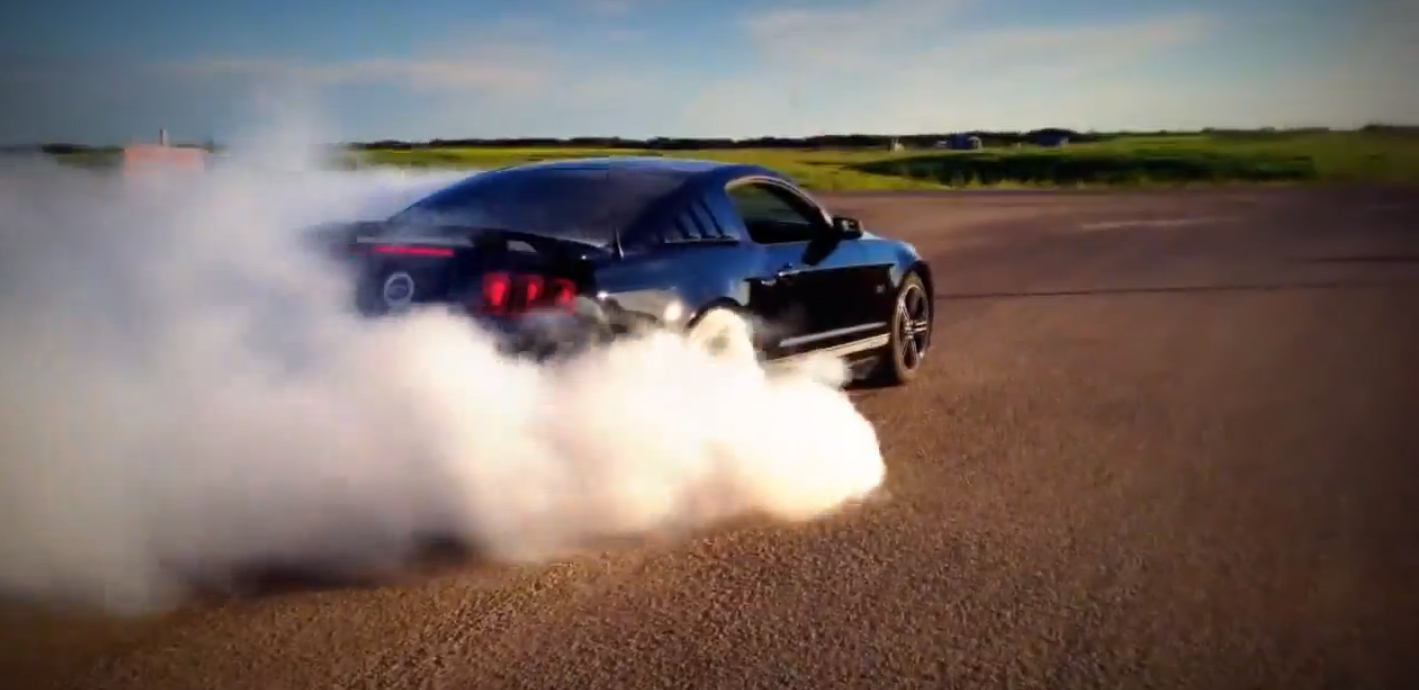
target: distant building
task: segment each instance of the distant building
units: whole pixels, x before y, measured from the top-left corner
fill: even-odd
[[[896,138],[891,138],[889,146],[889,150],[893,152],[899,152],[905,149],[904,145]]]
[[[1068,145],[1071,137],[1069,132],[1057,130],[1044,130],[1033,133],[1033,137],[1037,145],[1044,147],[1060,147]]]
[[[134,144],[124,148],[122,152],[121,170],[125,176],[137,174],[150,174],[161,171],[183,170],[188,171],[199,171],[205,169],[209,152],[203,148],[184,146],[171,146],[167,130],[159,130],[158,144]]]
[[[947,138],[936,143],[936,148],[946,148],[956,150],[977,150],[983,148],[982,140],[978,136],[967,134],[953,134]]]

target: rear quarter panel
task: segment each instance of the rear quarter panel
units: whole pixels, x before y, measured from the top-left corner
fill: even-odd
[[[687,243],[663,245],[603,266],[597,271],[596,290],[622,307],[664,319],[674,325],[683,325],[708,306],[719,303],[743,306],[748,300],[748,286],[746,279],[755,267],[756,255],[752,247],[740,244],[702,244]],[[675,313],[666,313],[673,302],[683,307]]]

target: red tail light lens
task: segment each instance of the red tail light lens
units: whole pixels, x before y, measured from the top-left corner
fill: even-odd
[[[500,315],[508,312],[512,286],[512,278],[508,273],[497,272],[487,274],[483,277],[482,288],[482,296],[483,300],[482,311],[489,314]]]
[[[455,255],[454,250],[445,248],[417,246],[389,245],[375,245],[371,251],[377,254],[386,254],[406,256],[449,258]]]
[[[570,280],[558,278],[551,281],[550,294],[550,302],[555,307],[563,309],[570,309],[575,299],[576,293],[576,287],[574,282]]]
[[[547,308],[569,309],[575,300],[577,289],[573,281],[562,278],[548,278],[534,274],[524,274],[516,275],[505,272],[494,272],[483,275],[481,303],[476,310],[480,313],[499,316],[510,315],[534,309]]]
[[[545,282],[542,276],[536,275],[519,276],[517,283],[519,289],[517,293],[521,306],[527,310],[539,306],[539,299],[543,296]]]

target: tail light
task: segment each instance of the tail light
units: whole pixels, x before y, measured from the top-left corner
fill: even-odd
[[[376,245],[371,251],[376,254],[425,257],[448,258],[455,256],[454,250],[446,248],[436,247],[389,245]]]
[[[482,294],[483,302],[481,306],[481,311],[494,315],[502,315],[508,311],[512,289],[512,282],[510,274],[498,272],[486,274],[483,279],[482,286]]]
[[[578,290],[574,282],[564,278],[549,278],[534,274],[513,274],[506,272],[493,272],[484,275],[482,281],[481,304],[474,310],[484,314],[499,316],[513,315],[535,309],[552,308],[570,311]]]
[[[455,250],[447,248],[410,245],[378,244],[366,244],[353,238],[348,241],[347,247],[350,254],[386,255],[435,258],[451,258],[455,256]]]
[[[520,305],[525,308],[532,308],[537,305],[544,292],[545,281],[541,275],[522,275],[515,281],[518,288],[514,294],[519,299]]]
[[[571,309],[576,296],[576,286],[574,282],[570,280],[562,278],[552,279],[549,292],[551,305],[557,308],[567,310]]]

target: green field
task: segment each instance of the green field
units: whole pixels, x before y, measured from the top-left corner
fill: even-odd
[[[1335,183],[1419,184],[1419,136],[1410,131],[1382,132],[1268,132],[1148,136],[1119,136],[1097,143],[1072,143],[1062,147],[1005,146],[966,151],[921,148],[895,152],[879,149],[729,148],[673,151],[624,148],[540,148],[415,146],[411,148],[362,150],[343,153],[349,163],[361,165],[485,169],[533,161],[613,155],[662,155],[754,163],[780,170],[813,190],[887,190],[999,187],[1061,187]],[[75,163],[96,164],[93,153],[61,157]]]
[[[1061,187],[1229,184],[1290,184],[1314,182],[1419,184],[1419,137],[1409,134],[1348,132],[1292,135],[1195,135],[1122,137],[1100,143],[1072,144],[1054,149],[1033,146],[989,148],[972,151],[921,149],[892,152],[876,150],[719,149],[669,152],[627,149],[416,148],[409,150],[370,150],[354,154],[363,164],[484,169],[532,161],[607,155],[669,155],[755,163],[778,169],[810,188],[820,190],[882,190],[997,187]]]

